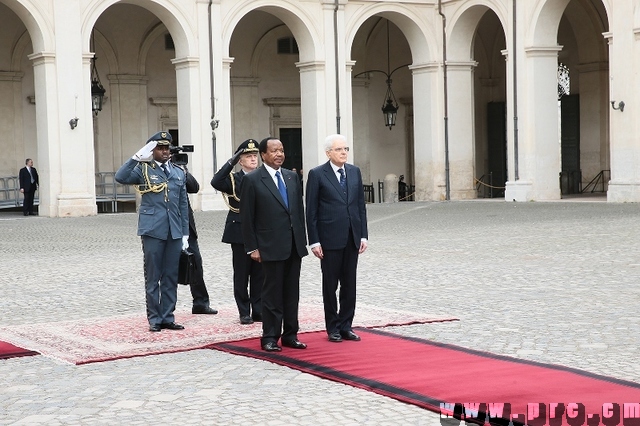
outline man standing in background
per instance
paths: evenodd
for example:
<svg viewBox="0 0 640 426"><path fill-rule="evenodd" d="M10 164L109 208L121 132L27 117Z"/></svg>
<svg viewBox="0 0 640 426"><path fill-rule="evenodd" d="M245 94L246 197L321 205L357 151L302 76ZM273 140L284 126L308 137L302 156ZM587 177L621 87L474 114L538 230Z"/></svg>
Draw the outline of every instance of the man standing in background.
<svg viewBox="0 0 640 426"><path fill-rule="evenodd" d="M33 211L35 192L39 184L39 179L37 171L33 166L33 159L27 158L25 162L25 166L19 172L20 192L24 194L23 211L24 216L35 215Z"/></svg>
<svg viewBox="0 0 640 426"><path fill-rule="evenodd" d="M330 342L340 342L344 340L360 341L360 337L352 331L352 325L356 302L356 276L358 256L366 250L368 235L367 220L362 179L360 169L353 165L347 163L349 148L345 137L341 135L331 135L325 139L325 151L329 161L311 170L307 176L306 197L306 211L309 245L313 254L321 260L323 298L326 328ZM340 307L335 295L340 283L339 297Z"/></svg>

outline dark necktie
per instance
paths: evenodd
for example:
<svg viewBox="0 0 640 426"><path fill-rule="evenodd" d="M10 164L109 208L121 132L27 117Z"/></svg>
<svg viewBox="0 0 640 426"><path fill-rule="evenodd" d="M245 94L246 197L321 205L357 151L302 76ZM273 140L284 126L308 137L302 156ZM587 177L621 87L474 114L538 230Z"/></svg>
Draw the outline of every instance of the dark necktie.
<svg viewBox="0 0 640 426"><path fill-rule="evenodd" d="M167 177L169 177L169 171L167 166L164 162L162 165L161 163L161 167Z"/></svg>
<svg viewBox="0 0 640 426"><path fill-rule="evenodd" d="M288 202L288 197L286 188L284 182L280 173L280 171L276 171L275 175L277 179L278 183L278 189L283 199L284 203L287 208L289 207Z"/></svg>
<svg viewBox="0 0 640 426"><path fill-rule="evenodd" d="M343 191L346 191L347 186L346 185L346 178L344 170L341 167L338 171L340 175L340 181L339 181L341 188L342 186Z"/></svg>

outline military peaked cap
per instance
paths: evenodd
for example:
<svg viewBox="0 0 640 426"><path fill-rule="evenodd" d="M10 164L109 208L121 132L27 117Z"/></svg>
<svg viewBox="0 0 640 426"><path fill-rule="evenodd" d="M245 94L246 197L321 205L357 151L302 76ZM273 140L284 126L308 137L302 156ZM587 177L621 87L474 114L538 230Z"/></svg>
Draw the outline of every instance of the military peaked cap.
<svg viewBox="0 0 640 426"><path fill-rule="evenodd" d="M147 143L153 141L157 141L157 146L167 146L171 145L172 141L172 137L170 133L165 131L162 131L157 133L150 137Z"/></svg>
<svg viewBox="0 0 640 426"><path fill-rule="evenodd" d="M240 152L245 153L254 152L258 152L259 150L257 141L253 139L247 139L249 140L245 140L242 144L240 144L235 152L236 153Z"/></svg>

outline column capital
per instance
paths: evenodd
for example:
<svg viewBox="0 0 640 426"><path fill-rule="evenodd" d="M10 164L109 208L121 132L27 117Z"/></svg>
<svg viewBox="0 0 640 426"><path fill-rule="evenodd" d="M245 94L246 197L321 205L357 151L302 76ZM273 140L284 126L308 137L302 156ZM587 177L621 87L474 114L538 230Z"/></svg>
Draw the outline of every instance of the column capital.
<svg viewBox="0 0 640 426"><path fill-rule="evenodd" d="M558 53L563 49L563 46L556 45L554 46L530 46L523 49L528 57L557 57Z"/></svg>
<svg viewBox="0 0 640 426"><path fill-rule="evenodd" d="M325 67L325 62L323 61L308 61L306 62L296 62L295 64L301 72L311 72L324 71Z"/></svg>

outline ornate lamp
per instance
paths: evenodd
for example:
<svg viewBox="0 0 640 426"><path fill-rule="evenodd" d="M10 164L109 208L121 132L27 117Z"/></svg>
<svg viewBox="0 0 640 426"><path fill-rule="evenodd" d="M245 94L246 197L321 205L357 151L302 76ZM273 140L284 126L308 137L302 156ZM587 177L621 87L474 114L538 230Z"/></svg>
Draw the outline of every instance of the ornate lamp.
<svg viewBox="0 0 640 426"><path fill-rule="evenodd" d="M390 45L389 24L389 20L386 21L387 27L387 71L377 70L369 70L361 72L355 75L354 78L364 74L372 73L376 73L376 72L384 74L386 78L387 89L381 110L382 109L385 126L391 130L396 123L397 112L399 108L397 101L391 87L392 81L391 77L394 72L409 65L409 64L402 65L396 68L392 71L390 71Z"/></svg>
<svg viewBox="0 0 640 426"><path fill-rule="evenodd" d="M96 64L97 56L95 56L95 40L92 36L94 47L93 45L94 56L91 60L92 64L91 71L91 88L92 106L92 110L95 116L97 116L99 111L103 110L102 109L104 98L106 91L102 85L97 71Z"/></svg>

